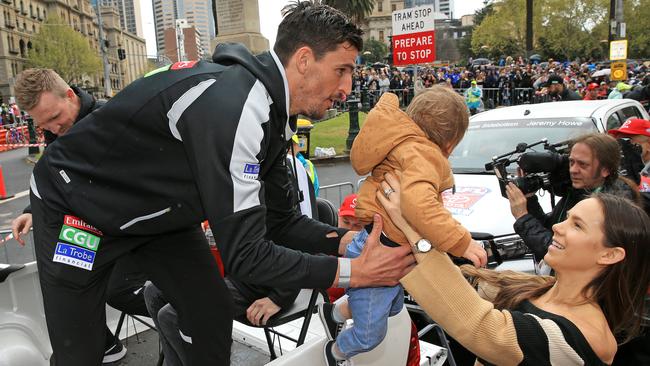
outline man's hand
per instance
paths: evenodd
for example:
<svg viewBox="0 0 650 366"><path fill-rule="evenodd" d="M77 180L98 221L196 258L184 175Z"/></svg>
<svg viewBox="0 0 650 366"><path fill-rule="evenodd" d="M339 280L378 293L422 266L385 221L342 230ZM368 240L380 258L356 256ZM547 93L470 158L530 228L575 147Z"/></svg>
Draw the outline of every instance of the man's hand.
<svg viewBox="0 0 650 366"><path fill-rule="evenodd" d="M511 213L516 220L528 213L527 208L527 198L520 189L511 182L506 185L506 191L510 204Z"/></svg>
<svg viewBox="0 0 650 366"><path fill-rule="evenodd" d="M411 248L407 246L401 246L396 248L384 246L379 239L382 228L382 220L379 214L374 214L373 230L369 235L364 248L360 256L351 260L352 264L351 277L351 287L367 287L390 286L397 285L400 279L411 271L415 264L415 259L411 252Z"/></svg>
<svg viewBox="0 0 650 366"><path fill-rule="evenodd" d="M273 302L269 297L265 297L257 300L250 305L246 312L246 316L249 322L254 325L259 326L266 325L268 319L279 311L280 307Z"/></svg>
<svg viewBox="0 0 650 366"><path fill-rule="evenodd" d="M12 232L13 236L20 244L24 246L25 244L24 238L22 236L28 234L30 229L32 226L32 215L33 214L29 213L22 214L12 221Z"/></svg>
<svg viewBox="0 0 650 366"><path fill-rule="evenodd" d="M474 240L472 240L469 245L462 257L467 259L471 261L475 267L479 268L487 265L487 254L481 243Z"/></svg>
<svg viewBox="0 0 650 366"><path fill-rule="evenodd" d="M359 231L348 231L341 239L339 245L338 253L342 256L345 254L348 244L351 243L351 242L354 237L358 232Z"/></svg>

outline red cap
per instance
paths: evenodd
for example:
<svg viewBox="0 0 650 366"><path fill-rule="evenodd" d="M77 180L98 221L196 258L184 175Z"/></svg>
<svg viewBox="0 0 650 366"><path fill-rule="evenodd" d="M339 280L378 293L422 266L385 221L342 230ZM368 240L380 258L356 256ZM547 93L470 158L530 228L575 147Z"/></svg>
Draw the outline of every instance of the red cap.
<svg viewBox="0 0 650 366"><path fill-rule="evenodd" d="M637 118L633 118L626 121L620 128L616 129L609 130L608 133L614 137L618 137L623 134L624 135L639 135L650 136L650 121L642 119Z"/></svg>
<svg viewBox="0 0 650 366"><path fill-rule="evenodd" d="M600 86L596 83L590 83L587 88L589 90L593 90L599 87Z"/></svg>
<svg viewBox="0 0 650 366"><path fill-rule="evenodd" d="M355 194L351 194L347 196L346 196L344 200L339 209L339 216L355 216L355 208L357 204L357 195Z"/></svg>

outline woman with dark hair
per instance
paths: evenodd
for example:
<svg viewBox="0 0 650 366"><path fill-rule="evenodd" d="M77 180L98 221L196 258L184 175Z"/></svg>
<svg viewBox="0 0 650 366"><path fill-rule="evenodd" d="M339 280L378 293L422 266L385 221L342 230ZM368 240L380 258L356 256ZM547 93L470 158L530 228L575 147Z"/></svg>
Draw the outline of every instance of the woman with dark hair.
<svg viewBox="0 0 650 366"><path fill-rule="evenodd" d="M476 355L485 364L510 365L598 365L612 364L617 348L617 341L627 341L638 333L644 311L644 299L650 280L650 250L650 220L643 210L626 199L609 194L598 193L580 202L570 210L566 220L553 226L553 243L544 259L555 271L556 277L531 276L514 272L501 272L463 267L461 272L444 253L432 250L401 282L418 304L453 337ZM396 194L377 195L394 222L399 226L412 244L421 238L401 216L399 206L400 187L396 179L387 174L384 189L392 188ZM463 277L462 273L472 277L484 299L473 288Z"/></svg>

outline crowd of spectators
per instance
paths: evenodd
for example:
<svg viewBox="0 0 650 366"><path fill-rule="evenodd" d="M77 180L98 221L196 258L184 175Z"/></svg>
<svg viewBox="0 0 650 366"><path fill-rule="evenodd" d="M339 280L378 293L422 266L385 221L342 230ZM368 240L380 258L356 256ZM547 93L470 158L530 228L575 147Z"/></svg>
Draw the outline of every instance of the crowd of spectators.
<svg viewBox="0 0 650 366"><path fill-rule="evenodd" d="M623 83L610 80L608 64L604 62L586 61L569 61L561 62L550 59L545 62L525 62L523 58L506 57L493 64L481 65L472 65L471 58L466 65L453 65L444 67L424 66L399 68L378 64L357 67L353 77L353 91L362 101L365 107L372 107L383 93L389 90L399 95L402 105L406 107L415 94L436 84L445 84L463 94L472 84L473 80L482 91L482 109L488 109L503 106L559 100L559 96L550 94L547 86L551 77L560 77L567 89L578 94L582 99L607 99L612 93L617 97L623 97L650 84L650 62L630 62L628 66L628 80Z"/></svg>

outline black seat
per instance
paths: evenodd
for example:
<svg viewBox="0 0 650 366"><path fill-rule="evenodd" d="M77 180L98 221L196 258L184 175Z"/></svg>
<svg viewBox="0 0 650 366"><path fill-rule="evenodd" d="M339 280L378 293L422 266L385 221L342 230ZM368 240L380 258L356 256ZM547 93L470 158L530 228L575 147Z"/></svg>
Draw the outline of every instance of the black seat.
<svg viewBox="0 0 650 366"><path fill-rule="evenodd" d="M289 307L279 312L270 318L265 326L261 326L264 330L270 354L271 360L277 358L271 333L295 342L297 347L304 343L311 320L312 314L316 312L317 306L324 301L324 297L318 289L302 289L293 304ZM303 322L297 339L275 331L273 327L279 326L303 317ZM245 316L236 320L248 326L257 327L249 322Z"/></svg>
<svg viewBox="0 0 650 366"><path fill-rule="evenodd" d="M318 214L319 221L336 227L338 224L338 211L335 206L331 202L326 199L317 196L316 202Z"/></svg>

